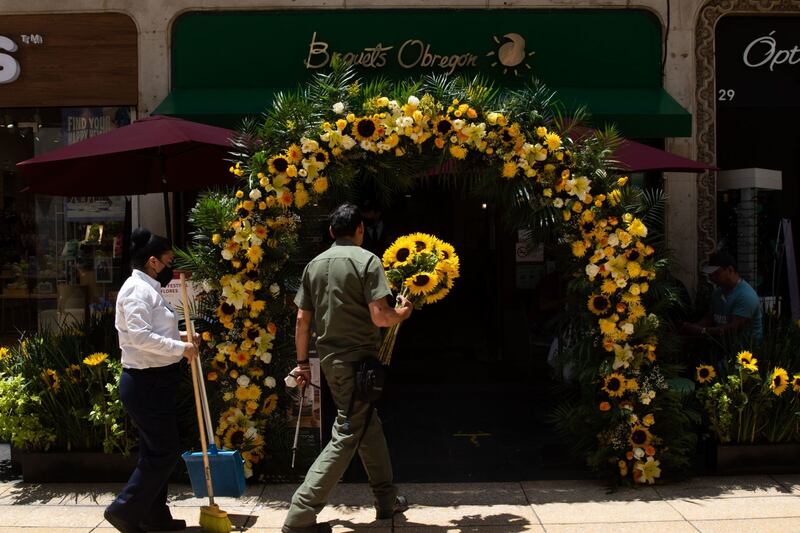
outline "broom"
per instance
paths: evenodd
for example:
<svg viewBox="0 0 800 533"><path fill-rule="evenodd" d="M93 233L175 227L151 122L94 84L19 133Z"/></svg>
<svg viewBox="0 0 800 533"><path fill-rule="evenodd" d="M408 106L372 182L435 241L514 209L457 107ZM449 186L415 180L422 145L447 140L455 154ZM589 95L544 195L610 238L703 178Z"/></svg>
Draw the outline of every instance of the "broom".
<svg viewBox="0 0 800 533"><path fill-rule="evenodd" d="M202 379L201 370L195 356L191 362L192 379L202 452L206 485L209 498L209 505L201 507L199 524L202 529L215 533L227 533L232 531L232 524L226 512L221 510L214 502L213 490L210 465L209 465L205 418L198 383ZM194 339L194 332L192 323L189 317L188 295L186 285L185 275L181 272L180 277L183 311L188 339Z"/></svg>

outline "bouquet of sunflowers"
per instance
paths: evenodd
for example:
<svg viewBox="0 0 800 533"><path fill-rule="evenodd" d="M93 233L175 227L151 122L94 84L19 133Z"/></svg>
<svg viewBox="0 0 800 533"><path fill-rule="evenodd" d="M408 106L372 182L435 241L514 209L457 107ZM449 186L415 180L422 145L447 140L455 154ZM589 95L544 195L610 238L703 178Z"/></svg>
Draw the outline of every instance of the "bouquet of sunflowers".
<svg viewBox="0 0 800 533"><path fill-rule="evenodd" d="M434 236L422 233L416 233L399 237L384 253L382 259L390 287L401 295L409 299L416 309L443 299L451 290L454 280L459 277L459 259L452 245L441 240ZM389 365L400 323L391 327L384 338L380 351L379 358L383 364Z"/></svg>

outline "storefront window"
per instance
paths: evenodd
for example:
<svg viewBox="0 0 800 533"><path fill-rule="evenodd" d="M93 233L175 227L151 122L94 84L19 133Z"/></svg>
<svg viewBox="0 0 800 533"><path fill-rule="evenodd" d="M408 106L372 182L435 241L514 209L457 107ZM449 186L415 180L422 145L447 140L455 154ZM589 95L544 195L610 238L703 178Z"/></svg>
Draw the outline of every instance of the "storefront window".
<svg viewBox="0 0 800 533"><path fill-rule="evenodd" d="M0 332L5 337L15 336L20 332L74 325L85 321L91 310L112 306L122 281L122 244L128 203L124 197L54 196L29 193L15 163L130 123L130 109L126 107L108 108L21 108L0 110L3 121L0 131L0 161L2 176L0 195L0 211L2 218L0 229L0 305L2 309Z"/></svg>

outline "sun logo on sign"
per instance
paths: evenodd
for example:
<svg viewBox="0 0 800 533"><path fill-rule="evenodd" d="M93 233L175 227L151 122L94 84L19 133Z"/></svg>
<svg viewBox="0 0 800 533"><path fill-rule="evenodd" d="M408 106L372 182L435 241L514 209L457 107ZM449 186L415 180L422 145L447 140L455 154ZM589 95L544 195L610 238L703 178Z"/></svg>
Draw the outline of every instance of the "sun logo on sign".
<svg viewBox="0 0 800 533"><path fill-rule="evenodd" d="M532 68L526 61L527 58L533 56L536 52L530 52L526 54L525 47L525 40L520 34L514 33L509 33L503 36L502 40L496 36L492 37L496 43L500 45L496 51L489 52L486 56L496 56L497 61L495 61L490 65L493 67L499 64L502 65L504 74L511 70L518 76L523 65L528 71Z"/></svg>

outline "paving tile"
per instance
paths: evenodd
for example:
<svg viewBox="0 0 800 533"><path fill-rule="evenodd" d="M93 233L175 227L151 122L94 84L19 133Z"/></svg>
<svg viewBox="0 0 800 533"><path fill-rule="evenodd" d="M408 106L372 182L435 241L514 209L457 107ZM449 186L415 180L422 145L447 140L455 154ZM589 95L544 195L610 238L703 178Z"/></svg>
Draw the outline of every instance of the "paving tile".
<svg viewBox="0 0 800 533"><path fill-rule="evenodd" d="M800 474L788 474L784 475L775 475L771 476L784 487L791 492L796 495L800 495Z"/></svg>
<svg viewBox="0 0 800 533"><path fill-rule="evenodd" d="M0 496L0 505L100 505L104 507L112 502L123 485L106 483L54 483L40 484L18 483Z"/></svg>
<svg viewBox="0 0 800 533"><path fill-rule="evenodd" d="M69 527L65 528L59 527L22 527L15 526L13 527L0 527L0 533L90 533L88 532L99 531L95 528L77 527ZM112 529L106 531L112 531L116 532L117 530L112 528Z"/></svg>
<svg viewBox="0 0 800 533"><path fill-rule="evenodd" d="M790 491L770 476L763 475L761 476L738 476L702 477L694 478L684 481L655 486L656 492L665 499L684 498L725 498L748 497L777 496L787 495ZM796 479L800 482L800 476Z"/></svg>
<svg viewBox="0 0 800 533"><path fill-rule="evenodd" d="M768 497L754 497L703 499L676 499L664 500L677 509L685 519L690 521L699 520L713 520L761 518L800 517L800 498L793 496L772 496Z"/></svg>
<svg viewBox="0 0 800 533"><path fill-rule="evenodd" d="M244 493L240 498L219 497L215 497L215 501L221 508L230 507L252 507L256 505L264 489L264 485L247 485ZM207 498L196 498L190 486L183 485L178 485L174 486L170 486L168 494L168 505L173 506L180 506L197 507L207 504Z"/></svg>
<svg viewBox="0 0 800 533"><path fill-rule="evenodd" d="M5 505L0 508L0 526L13 527L20 531L23 527L56 528L65 528L75 530L82 530L82 528L92 528L99 525L103 520L103 508L90 506L83 507L77 506L14 506Z"/></svg>
<svg viewBox="0 0 800 533"><path fill-rule="evenodd" d="M502 504L488 505L458 505L450 506L444 505L435 507L412 505L407 512L394 518L395 528L419 527L457 528L470 527L497 526L508 531L525 531L527 527L540 524L530 505L506 505Z"/></svg>
<svg viewBox="0 0 800 533"><path fill-rule="evenodd" d="M610 491L607 485L595 480L549 480L545 481L536 481L522 482L521 486L528 501L532 504L566 503L607 502L653 501L661 499L652 486L622 487L615 491Z"/></svg>
<svg viewBox="0 0 800 533"><path fill-rule="evenodd" d="M417 504L429 506L492 505L497 504L520 505L527 505L528 501L519 483L432 483L428 484L405 484L399 486L400 493L408 498L410 504Z"/></svg>
<svg viewBox="0 0 800 533"><path fill-rule="evenodd" d="M777 518L730 520L698 521L692 521L691 524L702 533L784 533L800 531L800 517L793 517L789 518Z"/></svg>
<svg viewBox="0 0 800 533"><path fill-rule="evenodd" d="M468 526L470 525L452 527L440 526L413 526L403 527L396 524L394 529L394 533L524 533L545 533L545 529L541 525L533 524L524 525L522 524L497 526Z"/></svg>
<svg viewBox="0 0 800 533"><path fill-rule="evenodd" d="M644 533L697 533L697 531L689 522L683 521L668 521L664 522L647 522L646 524L641 522L617 523L563 524L547 524L546 529L546 533Z"/></svg>

